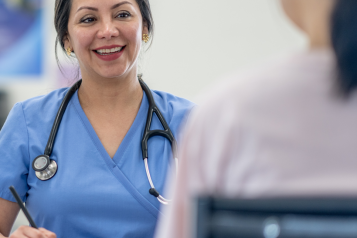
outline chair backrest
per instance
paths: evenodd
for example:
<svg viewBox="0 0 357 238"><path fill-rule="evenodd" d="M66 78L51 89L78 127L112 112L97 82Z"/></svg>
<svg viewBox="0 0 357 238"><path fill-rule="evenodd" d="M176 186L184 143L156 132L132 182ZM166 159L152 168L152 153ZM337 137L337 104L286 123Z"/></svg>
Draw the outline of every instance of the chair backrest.
<svg viewBox="0 0 357 238"><path fill-rule="evenodd" d="M276 199L255 199L251 200L241 199L228 199L206 197L197 199L196 237L201 238L292 238L348 238L357 237L357 199L349 198L296 198L292 199L288 198Z"/></svg>

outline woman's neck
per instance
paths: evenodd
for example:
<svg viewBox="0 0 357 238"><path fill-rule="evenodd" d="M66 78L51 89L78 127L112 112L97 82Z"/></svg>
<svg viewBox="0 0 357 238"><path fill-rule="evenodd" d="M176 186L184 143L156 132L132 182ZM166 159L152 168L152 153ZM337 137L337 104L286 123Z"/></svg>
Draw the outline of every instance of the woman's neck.
<svg viewBox="0 0 357 238"><path fill-rule="evenodd" d="M114 112L130 110L130 108L137 108L141 102L143 94L143 92L139 82L136 77L136 74L134 74L125 78L105 79L95 79L88 77L83 77L81 86L78 92L79 100L83 109L101 111Z"/></svg>

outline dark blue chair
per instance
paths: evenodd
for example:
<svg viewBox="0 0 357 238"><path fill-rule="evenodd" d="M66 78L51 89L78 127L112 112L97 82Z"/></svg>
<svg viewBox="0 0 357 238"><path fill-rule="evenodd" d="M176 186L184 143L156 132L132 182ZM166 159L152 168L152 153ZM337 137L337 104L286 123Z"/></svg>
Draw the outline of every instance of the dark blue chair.
<svg viewBox="0 0 357 238"><path fill-rule="evenodd" d="M256 199L251 200L241 199L227 199L207 197L197 199L197 209L196 230L197 238L348 238L357 237L357 199L351 198L306 198Z"/></svg>

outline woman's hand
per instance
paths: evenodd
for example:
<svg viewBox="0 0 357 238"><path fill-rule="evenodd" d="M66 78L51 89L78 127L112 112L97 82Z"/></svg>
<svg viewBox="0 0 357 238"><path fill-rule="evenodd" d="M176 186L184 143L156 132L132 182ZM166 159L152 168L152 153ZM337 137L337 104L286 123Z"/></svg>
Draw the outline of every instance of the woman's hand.
<svg viewBox="0 0 357 238"><path fill-rule="evenodd" d="M36 229L28 226L21 226L12 234L11 235L9 238L56 238L56 234L43 228Z"/></svg>

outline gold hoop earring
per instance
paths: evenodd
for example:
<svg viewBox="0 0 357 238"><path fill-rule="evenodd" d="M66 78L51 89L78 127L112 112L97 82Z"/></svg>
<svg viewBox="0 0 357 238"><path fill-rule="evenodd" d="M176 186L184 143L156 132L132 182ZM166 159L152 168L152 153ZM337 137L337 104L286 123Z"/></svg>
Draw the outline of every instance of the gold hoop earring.
<svg viewBox="0 0 357 238"><path fill-rule="evenodd" d="M71 48L69 46L66 50L68 56L70 56L72 52Z"/></svg>
<svg viewBox="0 0 357 238"><path fill-rule="evenodd" d="M149 35L147 34L143 34L143 40L146 44L149 40Z"/></svg>

